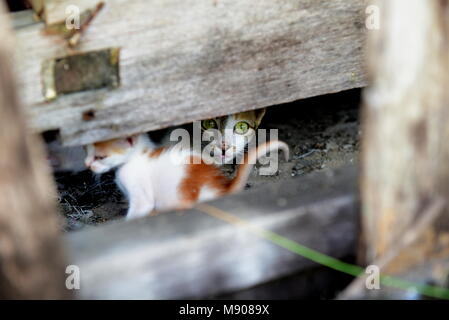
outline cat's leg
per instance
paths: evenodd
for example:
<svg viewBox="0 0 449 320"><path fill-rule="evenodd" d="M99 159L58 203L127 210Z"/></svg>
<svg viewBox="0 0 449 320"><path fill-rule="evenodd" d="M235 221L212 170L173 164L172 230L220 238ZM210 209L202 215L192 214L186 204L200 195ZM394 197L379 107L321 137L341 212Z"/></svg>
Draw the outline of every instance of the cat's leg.
<svg viewBox="0 0 449 320"><path fill-rule="evenodd" d="M144 216L149 215L154 211L155 207L155 203L153 194L150 190L146 190L143 188L134 188L133 192L128 195L130 195L129 202L129 207L128 212L126 218L128 220Z"/></svg>
<svg viewBox="0 0 449 320"><path fill-rule="evenodd" d="M128 220L148 215L154 210L155 204L155 199L151 183L147 182L150 180L144 172L135 172L137 166L129 164L121 168L117 173L117 177L116 182L120 189L124 192L128 199L129 203L129 208L125 219Z"/></svg>
<svg viewBox="0 0 449 320"><path fill-rule="evenodd" d="M138 196L134 196L130 201L129 208L126 216L126 220L128 220L141 217L148 215L149 215L153 212L154 208L154 201Z"/></svg>

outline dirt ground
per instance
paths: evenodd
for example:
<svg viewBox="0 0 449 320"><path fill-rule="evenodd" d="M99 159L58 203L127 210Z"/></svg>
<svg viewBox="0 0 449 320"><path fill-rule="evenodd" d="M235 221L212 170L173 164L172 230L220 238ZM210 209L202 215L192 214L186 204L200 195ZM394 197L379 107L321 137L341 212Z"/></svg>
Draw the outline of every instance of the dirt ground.
<svg viewBox="0 0 449 320"><path fill-rule="evenodd" d="M302 175L326 168L335 168L350 163L358 162L359 138L359 111L360 89L308 99L268 108L260 128L279 130L279 139L284 141L289 145L291 154L290 161L286 162L281 155L278 174L271 176L262 176L257 174L257 165L249 179L247 188L255 188L259 185L269 182L295 178L300 179ZM96 225L111 220L123 217L127 209L127 202L115 185L113 172L96 177L88 171L83 171L79 173L56 173L55 178L59 193L58 199L62 212L66 219L63 228L67 231L78 230L88 225ZM234 166L226 166L222 169L228 174L232 174Z"/></svg>

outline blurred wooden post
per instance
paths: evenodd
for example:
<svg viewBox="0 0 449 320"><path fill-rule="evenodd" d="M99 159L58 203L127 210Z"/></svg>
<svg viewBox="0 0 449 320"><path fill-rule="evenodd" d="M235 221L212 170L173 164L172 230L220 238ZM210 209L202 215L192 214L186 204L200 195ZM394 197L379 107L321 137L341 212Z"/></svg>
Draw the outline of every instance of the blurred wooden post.
<svg viewBox="0 0 449 320"><path fill-rule="evenodd" d="M383 271L390 273L402 273L433 258L445 258L449 257L449 168L449 1L407 0L380 0L373 3L380 7L380 30L368 30L368 63L370 78L370 87L365 91L364 104L361 189L362 197L364 239L366 248L366 263L371 263L382 260L387 255L391 256ZM404 241L408 242L406 248L398 248ZM396 250L398 254L391 255Z"/></svg>
<svg viewBox="0 0 449 320"><path fill-rule="evenodd" d="M28 134L25 125L25 121L18 103L12 65L13 55L13 42L11 33L2 3L0 5L0 149L0 299L43 299L70 298L70 293L65 286L65 266L62 251L62 244L58 232L60 228L57 218L55 207L55 194L45 162L44 155L39 141Z"/></svg>

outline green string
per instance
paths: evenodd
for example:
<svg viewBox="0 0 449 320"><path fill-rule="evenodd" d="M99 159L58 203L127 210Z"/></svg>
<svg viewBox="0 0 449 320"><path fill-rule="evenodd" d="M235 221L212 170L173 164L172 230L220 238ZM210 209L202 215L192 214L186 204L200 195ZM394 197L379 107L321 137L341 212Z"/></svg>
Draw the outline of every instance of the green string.
<svg viewBox="0 0 449 320"><path fill-rule="evenodd" d="M292 252L319 264L352 276L359 277L365 273L365 269L359 266L347 263L324 254L304 246L294 241L284 237L276 233L253 225L244 220L213 206L205 204L200 204L195 207L200 210L212 216L234 225L239 226L250 231L256 235ZM390 276L384 275L380 275L380 283L386 286L406 290L412 290L426 296L441 299L449 299L449 289L436 286L415 283Z"/></svg>
<svg viewBox="0 0 449 320"><path fill-rule="evenodd" d="M338 271L357 277L361 276L366 271L361 267L347 263L331 257L304 246L296 242L279 235L273 232L257 228L258 229L253 228L260 236L279 246L304 257L317 263ZM436 286L422 284L418 284L387 275L381 275L380 279L380 283L386 286L406 290L413 290L423 295L430 297L441 299L449 299L449 289Z"/></svg>

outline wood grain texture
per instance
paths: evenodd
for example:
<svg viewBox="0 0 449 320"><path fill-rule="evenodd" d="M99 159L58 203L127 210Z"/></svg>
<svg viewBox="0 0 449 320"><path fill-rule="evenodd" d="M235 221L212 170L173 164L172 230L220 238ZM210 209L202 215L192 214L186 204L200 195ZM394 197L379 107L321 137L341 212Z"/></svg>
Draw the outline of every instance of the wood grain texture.
<svg viewBox="0 0 449 320"><path fill-rule="evenodd" d="M46 0L28 0L28 2L31 6L33 10L36 14L36 15L40 17L43 13L44 9L44 7Z"/></svg>
<svg viewBox="0 0 449 320"><path fill-rule="evenodd" d="M17 97L12 61L14 43L11 30L3 11L3 3L0 3L0 37L2 41L0 48L0 218L0 299L45 299L70 298L70 293L65 287L65 267L62 244L59 234L60 226L55 204L56 196L44 155L43 148L39 140L29 134L25 124L25 119Z"/></svg>
<svg viewBox="0 0 449 320"><path fill-rule="evenodd" d="M121 47L120 66L121 87L113 90L101 90L65 95L49 103L44 102L41 80L41 65L44 60L69 54L65 43L59 36L43 36L44 23L17 30L19 53L17 58L22 98L26 103L32 126L38 131L59 129L64 143L68 145L76 145L160 128L212 117L279 104L303 98L364 86L366 82L362 54L365 29L364 0L271 0L231 1L193 0L180 1L170 0L136 1L108 0L82 36L77 52L102 49L110 47ZM95 111L95 118L84 122L82 113L91 110Z"/></svg>
<svg viewBox="0 0 449 320"><path fill-rule="evenodd" d="M10 14L12 26L13 29L17 29L22 28L28 26L34 25L36 24L36 20L34 18L34 12L31 10L22 10L24 11L19 11L11 13Z"/></svg>
<svg viewBox="0 0 449 320"><path fill-rule="evenodd" d="M73 263L81 267L81 298L165 299L186 298L203 298L236 291L289 275L317 265L310 261L239 228L212 217L196 209L163 214L136 220L116 223L69 234L66 239ZM356 170L352 167L332 171L328 170L316 174L266 186L214 201L209 204L235 215L256 226L276 232L283 236L324 253L340 258L355 254L358 225L358 213L356 191Z"/></svg>
<svg viewBox="0 0 449 320"><path fill-rule="evenodd" d="M435 258L449 258L449 212L447 201L449 197L449 132L448 128L449 116L448 76L449 58L449 9L446 1L406 0L381 0L375 2L381 9L382 25L380 30L369 34L369 66L373 82L365 95L362 185L363 223L367 248L367 261L372 262L382 258L397 247L403 237L411 231L418 232L417 226L438 202L443 202L437 218L429 220L426 226L418 234L408 235L418 238L384 269L389 272L405 272L410 268Z"/></svg>

